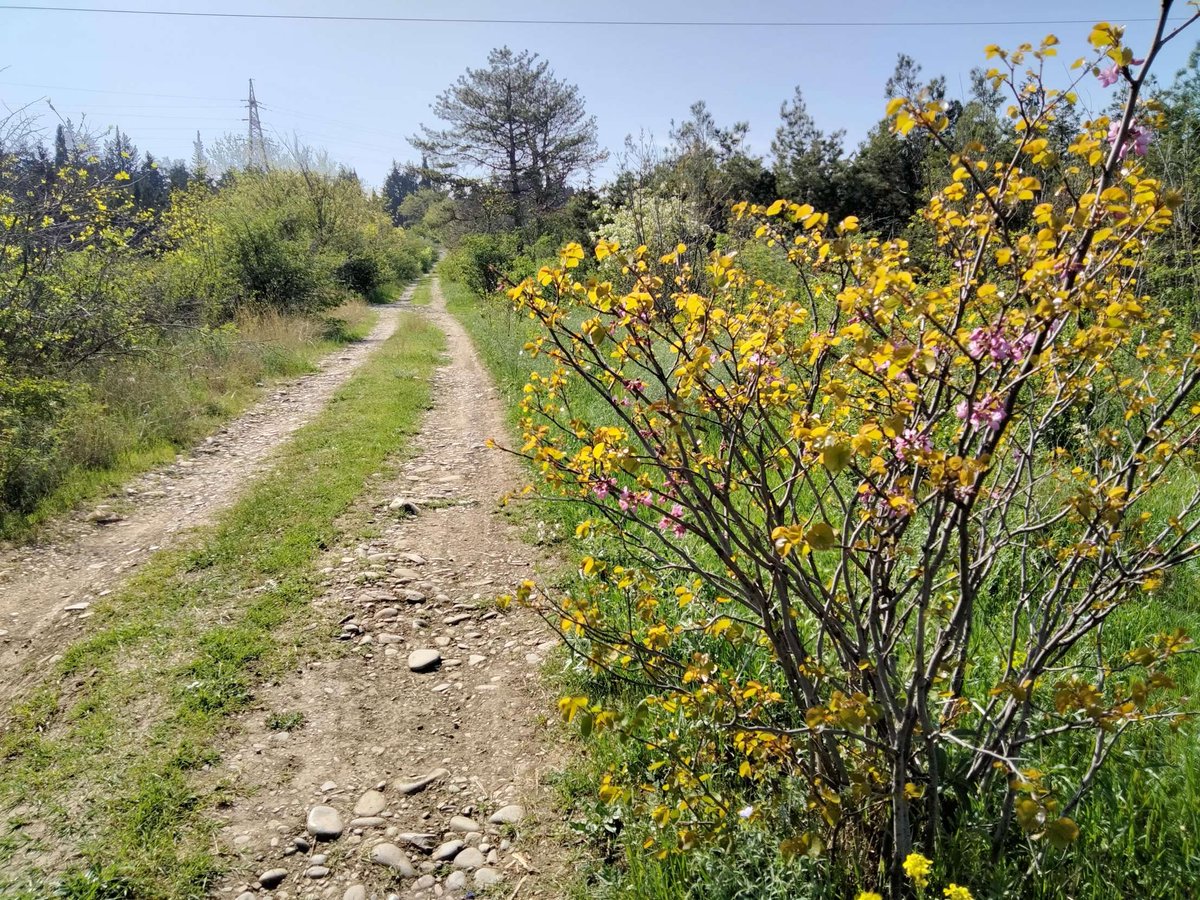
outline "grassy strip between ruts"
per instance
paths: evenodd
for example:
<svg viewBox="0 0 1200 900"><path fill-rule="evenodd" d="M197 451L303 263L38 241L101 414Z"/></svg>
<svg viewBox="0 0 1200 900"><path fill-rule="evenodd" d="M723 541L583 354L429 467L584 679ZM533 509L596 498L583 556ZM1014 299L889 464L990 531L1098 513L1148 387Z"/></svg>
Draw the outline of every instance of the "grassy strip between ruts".
<svg viewBox="0 0 1200 900"><path fill-rule="evenodd" d="M430 400L430 377L444 346L444 335L420 317L404 313L396 333L334 397L328 408L281 450L276 468L258 481L213 527L199 531L186 547L160 554L100 611L89 636L68 647L47 683L14 711L0 747L0 894L6 897L131 898L196 898L204 896L216 872L205 808L218 801L222 790L198 771L214 760L214 740L231 715L246 707L258 683L286 669L296 650L283 636L288 621L302 614L318 589L313 561L335 538L336 522L390 455L404 450Z"/></svg>
<svg viewBox="0 0 1200 900"><path fill-rule="evenodd" d="M432 295L432 276L428 275L423 275L418 282L414 290L411 300L413 305L422 306L427 306L430 304Z"/></svg>

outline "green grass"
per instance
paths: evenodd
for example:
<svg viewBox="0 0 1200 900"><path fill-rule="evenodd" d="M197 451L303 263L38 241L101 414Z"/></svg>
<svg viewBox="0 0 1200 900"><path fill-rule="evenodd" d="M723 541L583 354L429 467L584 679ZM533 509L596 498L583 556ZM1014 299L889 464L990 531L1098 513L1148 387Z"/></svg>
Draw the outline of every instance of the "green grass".
<svg viewBox="0 0 1200 900"><path fill-rule="evenodd" d="M431 276L425 274L418 282L414 291L411 301L413 305L422 306L427 306L431 303L432 281Z"/></svg>
<svg viewBox="0 0 1200 900"><path fill-rule="evenodd" d="M40 898L57 889L65 897L199 898L207 895L218 869L211 854L213 825L206 814L226 790L204 770L217 760L217 741L231 716L246 708L260 682L282 675L296 655L302 624L319 589L315 559L338 539L338 521L389 457L403 451L429 403L431 375L445 341L439 331L417 316L405 316L395 334L335 396L326 410L281 450L275 470L260 480L210 528L200 531L184 548L156 555L133 582L102 606L87 636L68 647L44 686L13 711L0 748L0 896ZM278 725L297 727L294 717L281 716Z"/></svg>
<svg viewBox="0 0 1200 900"><path fill-rule="evenodd" d="M1029 871L1028 856L994 864L967 840L947 847L940 876L979 887L975 896L1058 898L1064 896L1094 900L1128 896L1166 898L1187 895L1200 880L1200 743L1194 721L1176 731L1155 726L1129 738L1075 814L1083 834L1070 853L1051 855L1042 871ZM602 774L627 762L636 773L638 748L606 734L592 737L575 762L559 778L560 801L584 834L592 858L581 862L574 890L579 897L698 898L781 898L821 896L823 878L818 864L779 865L778 842L784 835L740 834L729 847L658 860L640 850L647 832L635 821L625 821L618 837L604 826L608 812L594 798ZM442 282L451 309L471 335L500 390L513 422L532 361L519 350L534 334L534 326L497 300L481 300L460 284ZM1105 635L1110 654L1153 633L1181 628L1200 639L1200 573L1195 565L1176 571L1165 588L1151 601L1128 607L1106 625ZM511 508L544 525L539 532L570 536L582 514L569 504L524 502ZM604 697L606 706L619 709L640 699L616 690L613 684L570 668L558 686L562 693ZM1181 696L1200 697L1200 657L1181 659L1173 670ZM1046 756L1044 768L1076 762L1091 749L1063 744ZM605 419L605 402L573 394L570 403L583 419ZM568 543L568 558L578 550Z"/></svg>
<svg viewBox="0 0 1200 900"><path fill-rule="evenodd" d="M0 540L29 539L48 521L83 504L114 493L136 475L167 462L255 402L265 384L313 371L320 357L349 342L362 340L370 331L378 315L360 302L337 307L321 320L271 315L244 317L237 326L204 333L186 332L170 336L129 356L110 361L83 375L81 399L64 413L59 430L60 443L48 465L42 468L29 490L37 498L27 513L0 508Z"/></svg>

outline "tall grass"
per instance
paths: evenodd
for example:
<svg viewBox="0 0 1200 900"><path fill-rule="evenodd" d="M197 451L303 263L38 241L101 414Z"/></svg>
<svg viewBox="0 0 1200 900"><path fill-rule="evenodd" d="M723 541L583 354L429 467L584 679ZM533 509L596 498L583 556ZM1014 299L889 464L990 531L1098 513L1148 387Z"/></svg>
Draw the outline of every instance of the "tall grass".
<svg viewBox="0 0 1200 900"><path fill-rule="evenodd" d="M317 360L340 345L366 337L377 315L364 302L354 299L330 311L323 319L285 315L272 311L241 314L234 323L214 330L183 330L163 333L155 342L96 365L80 373L77 400L64 410L58 423L59 443L53 460L40 471L36 489L42 498L26 515L0 511L0 538L25 537L48 519L80 504L112 491L136 474L171 459L247 407L268 383L312 371Z"/></svg>

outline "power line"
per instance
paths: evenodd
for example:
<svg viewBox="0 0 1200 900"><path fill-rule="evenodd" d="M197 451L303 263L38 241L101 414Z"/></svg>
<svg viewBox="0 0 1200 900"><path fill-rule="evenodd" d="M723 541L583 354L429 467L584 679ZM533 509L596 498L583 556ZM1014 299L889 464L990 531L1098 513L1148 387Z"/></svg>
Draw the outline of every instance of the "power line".
<svg viewBox="0 0 1200 900"><path fill-rule="evenodd" d="M106 94L112 94L169 99L183 99L238 103L243 102L239 99L195 96L196 95L183 95L86 88L54 85L8 82L0 82L0 86L33 88L41 90L60 90L74 92ZM0 9L12 8L0 6Z"/></svg>
<svg viewBox="0 0 1200 900"><path fill-rule="evenodd" d="M940 27L1063 25L1094 24L1097 19L1047 19L944 21L938 20L916 21L755 21L733 20L648 20L588 19L526 19L481 17L387 16L263 13L163 10L16 5L0 4L0 10L191 18L336 22L435 24L580 26L651 27ZM1129 23L1156 22L1157 18L1118 18Z"/></svg>

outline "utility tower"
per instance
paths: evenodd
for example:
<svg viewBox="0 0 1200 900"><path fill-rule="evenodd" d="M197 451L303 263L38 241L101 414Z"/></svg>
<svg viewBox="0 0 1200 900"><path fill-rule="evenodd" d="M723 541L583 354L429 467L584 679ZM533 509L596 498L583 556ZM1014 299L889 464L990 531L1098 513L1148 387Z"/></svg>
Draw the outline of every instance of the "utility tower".
<svg viewBox="0 0 1200 900"><path fill-rule="evenodd" d="M263 135L259 112L259 106L255 96L253 79L249 79L249 96L246 102L248 113L248 124L247 168L254 168L259 167L265 171L269 168L265 140Z"/></svg>

